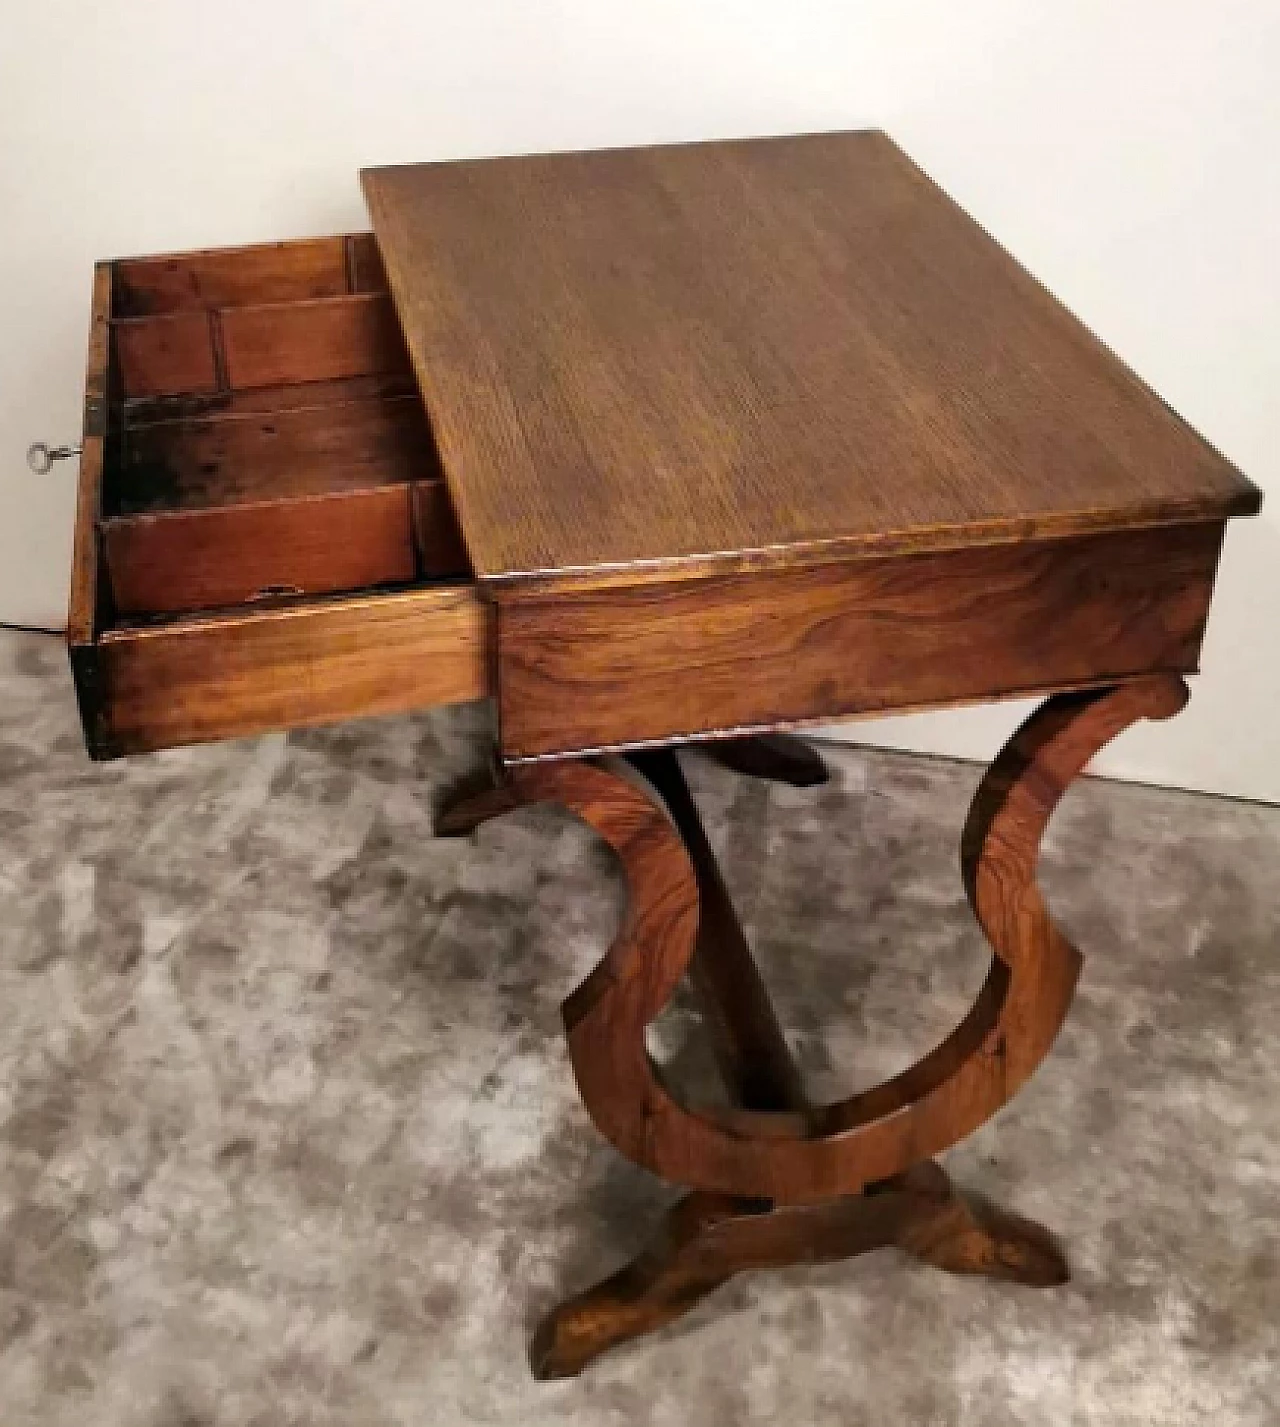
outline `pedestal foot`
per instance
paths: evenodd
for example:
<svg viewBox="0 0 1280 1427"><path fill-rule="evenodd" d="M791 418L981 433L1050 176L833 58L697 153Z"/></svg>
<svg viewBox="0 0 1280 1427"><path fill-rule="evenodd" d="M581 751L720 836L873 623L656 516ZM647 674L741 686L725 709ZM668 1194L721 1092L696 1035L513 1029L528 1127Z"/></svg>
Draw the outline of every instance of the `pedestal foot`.
<svg viewBox="0 0 1280 1427"><path fill-rule="evenodd" d="M927 1161L893 1181L860 1194L813 1205L783 1207L706 1192L694 1192L677 1203L669 1213L658 1239L637 1259L604 1282L559 1306L539 1325L530 1350L534 1375L544 1379L573 1376L600 1354L679 1318L726 1281L742 1272L843 1259L891 1246L946 1272L984 1276L1035 1286L1054 1286L1068 1281L1067 1262L1049 1233L1038 1225L971 1200L956 1190L939 1164Z"/></svg>

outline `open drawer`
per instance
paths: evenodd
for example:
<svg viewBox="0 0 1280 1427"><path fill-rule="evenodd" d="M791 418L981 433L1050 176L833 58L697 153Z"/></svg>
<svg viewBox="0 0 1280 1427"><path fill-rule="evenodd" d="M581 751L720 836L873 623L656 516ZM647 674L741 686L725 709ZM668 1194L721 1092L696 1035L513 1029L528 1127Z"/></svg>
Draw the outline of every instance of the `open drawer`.
<svg viewBox="0 0 1280 1427"><path fill-rule="evenodd" d="M99 757L481 697L488 692L488 620L474 585L372 237L361 235L101 264L96 268L68 640L88 746Z"/></svg>

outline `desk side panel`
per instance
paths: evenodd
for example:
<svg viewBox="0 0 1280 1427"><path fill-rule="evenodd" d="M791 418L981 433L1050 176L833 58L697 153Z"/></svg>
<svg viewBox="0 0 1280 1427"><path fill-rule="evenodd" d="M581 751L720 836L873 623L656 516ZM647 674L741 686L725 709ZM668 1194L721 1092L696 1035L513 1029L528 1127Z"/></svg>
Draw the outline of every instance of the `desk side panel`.
<svg viewBox="0 0 1280 1427"><path fill-rule="evenodd" d="M558 596L511 593L498 611L498 690L503 756L519 760L822 720L965 703L1196 668L1224 527L1215 523L971 549L754 575L734 575Z"/></svg>

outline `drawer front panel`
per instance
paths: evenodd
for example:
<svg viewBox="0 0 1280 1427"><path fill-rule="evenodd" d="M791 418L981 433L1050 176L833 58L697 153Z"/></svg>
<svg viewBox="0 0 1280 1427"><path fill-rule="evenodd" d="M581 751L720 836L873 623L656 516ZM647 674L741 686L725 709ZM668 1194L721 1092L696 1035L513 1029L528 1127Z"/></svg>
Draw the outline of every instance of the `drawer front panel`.
<svg viewBox="0 0 1280 1427"><path fill-rule="evenodd" d="M469 585L399 592L185 621L162 626L108 631L93 647L71 651L91 753L98 758L377 715L481 698L488 693L488 610Z"/></svg>
<svg viewBox="0 0 1280 1427"><path fill-rule="evenodd" d="M498 612L498 686L503 754L510 759L550 756L603 747L686 739L709 733L946 705L1101 682L1156 671L1190 671L1196 664L1223 532L1218 524L1167 528L824 566L801 571L727 576L551 596L509 594Z"/></svg>

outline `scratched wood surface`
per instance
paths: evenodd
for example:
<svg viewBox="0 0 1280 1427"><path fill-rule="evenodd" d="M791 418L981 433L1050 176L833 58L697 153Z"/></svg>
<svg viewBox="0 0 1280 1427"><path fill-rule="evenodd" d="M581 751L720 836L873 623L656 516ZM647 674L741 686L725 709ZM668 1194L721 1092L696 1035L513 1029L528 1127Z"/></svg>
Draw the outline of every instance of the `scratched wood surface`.
<svg viewBox="0 0 1280 1427"><path fill-rule="evenodd" d="M1220 519L1256 508L1257 493L881 133L836 134L370 169L362 177L375 231L472 560L481 579L625 571L629 578L691 560L717 568L810 562L868 548L904 550L1193 519Z"/></svg>

